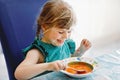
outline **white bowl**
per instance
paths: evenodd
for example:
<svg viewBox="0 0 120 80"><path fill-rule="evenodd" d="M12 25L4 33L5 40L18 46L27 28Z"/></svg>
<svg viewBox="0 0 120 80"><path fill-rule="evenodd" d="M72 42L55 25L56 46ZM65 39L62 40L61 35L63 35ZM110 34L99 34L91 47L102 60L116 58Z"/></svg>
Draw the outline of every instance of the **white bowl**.
<svg viewBox="0 0 120 80"><path fill-rule="evenodd" d="M72 58L68 58L63 60L65 65L68 66L68 63L73 62L77 62L75 61L80 62L84 62L91 66L92 67L92 71L88 73L82 74L75 74L68 72L64 70L61 70L61 72L69 76L77 78L81 78L89 76L91 74L93 73L91 72L95 72L94 71L98 65L96 61L94 59L86 57L70 57Z"/></svg>

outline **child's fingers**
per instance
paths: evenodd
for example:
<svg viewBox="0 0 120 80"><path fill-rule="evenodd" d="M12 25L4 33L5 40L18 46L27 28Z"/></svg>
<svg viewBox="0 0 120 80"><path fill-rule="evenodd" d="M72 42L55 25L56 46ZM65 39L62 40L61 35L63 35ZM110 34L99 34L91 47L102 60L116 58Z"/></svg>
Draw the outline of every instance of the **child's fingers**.
<svg viewBox="0 0 120 80"><path fill-rule="evenodd" d="M89 40L85 39L82 40L82 45L84 45L87 49L91 47L91 42Z"/></svg>
<svg viewBox="0 0 120 80"><path fill-rule="evenodd" d="M88 41L86 41L86 45L85 43L86 48L90 48L91 47L91 43Z"/></svg>
<svg viewBox="0 0 120 80"><path fill-rule="evenodd" d="M53 66L55 71L63 70L65 68L65 64L64 66L63 61L55 61L54 63L53 61Z"/></svg>
<svg viewBox="0 0 120 80"><path fill-rule="evenodd" d="M83 39L81 43L84 45L86 40L87 39Z"/></svg>
<svg viewBox="0 0 120 80"><path fill-rule="evenodd" d="M65 67L64 63L62 62L64 61L58 61L59 70L63 70Z"/></svg>

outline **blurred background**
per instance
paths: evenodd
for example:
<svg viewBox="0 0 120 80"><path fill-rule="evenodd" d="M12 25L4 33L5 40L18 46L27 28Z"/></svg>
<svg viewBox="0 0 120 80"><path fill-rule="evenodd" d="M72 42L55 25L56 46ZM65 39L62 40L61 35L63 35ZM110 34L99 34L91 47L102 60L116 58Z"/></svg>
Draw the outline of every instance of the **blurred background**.
<svg viewBox="0 0 120 80"><path fill-rule="evenodd" d="M70 3L70 4L73 8L75 12L77 20L77 24L75 26L75 30L74 28L73 33L71 37L73 39L74 39L77 45L78 46L79 46L82 39L85 38L86 38L91 41L92 45L92 47L85 55L87 56L94 57L107 53L115 52L116 50L120 49L120 15L120 0L74 0L76 1L70 0L64 0L66 1ZM9 80L8 78L6 66L2 50L1 43L0 45L0 71L3 73L0 73L0 80Z"/></svg>
<svg viewBox="0 0 120 80"><path fill-rule="evenodd" d="M65 0L68 2L73 6L77 19L77 23L72 37L74 37L72 38L76 40L74 41L80 42L81 39L86 38L90 40L93 44L98 44L96 45L105 44L107 41L107 43L115 40L119 40L120 38L119 36L120 32L120 14L119 16L120 12L120 0L75 0L77 1L69 0Z"/></svg>

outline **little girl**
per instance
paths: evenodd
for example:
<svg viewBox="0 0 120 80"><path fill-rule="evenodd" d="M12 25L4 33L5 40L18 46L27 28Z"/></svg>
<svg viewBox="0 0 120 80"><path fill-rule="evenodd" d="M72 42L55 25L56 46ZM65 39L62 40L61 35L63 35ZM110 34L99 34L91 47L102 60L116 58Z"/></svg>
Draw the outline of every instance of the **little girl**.
<svg viewBox="0 0 120 80"><path fill-rule="evenodd" d="M33 43L29 46L23 50L26 56L25 58L17 68L16 68L15 73L15 77L19 80L30 79L34 77L49 71L58 71L64 69L65 67L62 61L63 59L68 58L72 56L81 56L81 54L82 54L91 47L91 43L86 39L83 39L81 43L79 48L75 51L75 43L73 40L69 39L71 33L72 27L75 22L75 17L69 4L68 4L62 0L48 0L43 7L40 15L37 22L38 26L37 30L36 37Z"/></svg>

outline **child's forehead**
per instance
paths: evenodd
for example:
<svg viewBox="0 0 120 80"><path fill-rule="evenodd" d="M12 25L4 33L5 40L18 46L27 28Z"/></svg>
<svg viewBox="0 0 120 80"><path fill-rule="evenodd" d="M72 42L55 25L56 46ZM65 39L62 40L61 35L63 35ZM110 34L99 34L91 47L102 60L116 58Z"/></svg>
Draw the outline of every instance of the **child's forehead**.
<svg viewBox="0 0 120 80"><path fill-rule="evenodd" d="M69 29L56 27L53 27L53 29L66 31L67 30L73 30L73 27L69 28Z"/></svg>

